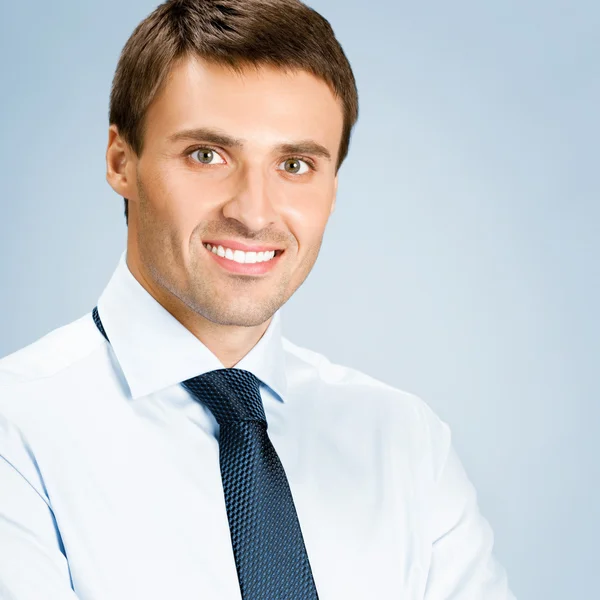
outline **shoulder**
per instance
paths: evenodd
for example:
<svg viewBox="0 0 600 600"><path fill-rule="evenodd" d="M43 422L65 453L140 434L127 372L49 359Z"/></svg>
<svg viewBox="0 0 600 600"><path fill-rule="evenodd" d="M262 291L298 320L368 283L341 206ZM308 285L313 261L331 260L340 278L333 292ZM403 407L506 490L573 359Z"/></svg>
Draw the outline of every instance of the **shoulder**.
<svg viewBox="0 0 600 600"><path fill-rule="evenodd" d="M421 401L419 397L409 392L402 390L371 376L356 368L333 362L326 355L296 344L283 337L283 347L286 354L286 361L292 377L314 378L323 386L345 386L350 393L356 390L361 393L368 389L370 397L383 399L393 397L408 403L419 404Z"/></svg>
<svg viewBox="0 0 600 600"><path fill-rule="evenodd" d="M0 403L8 395L10 388L14 389L43 380L47 381L79 363L103 344L103 337L97 332L90 312L77 320L53 330L32 343L0 359Z"/></svg>
<svg viewBox="0 0 600 600"><path fill-rule="evenodd" d="M308 385L319 390L319 394L325 402L343 405L344 410L354 408L360 412L371 414L376 418L384 420L396 417L429 430L447 429L446 425L426 402L417 394L395 387L356 368L333 362L323 354L296 344L284 337L283 346L288 367L288 380L291 387Z"/></svg>
<svg viewBox="0 0 600 600"><path fill-rule="evenodd" d="M44 486L34 456L38 447L52 447L58 439L63 439L60 427L69 427L69 420L61 412L59 405L78 384L79 377L73 375L73 368L80 374L78 367L103 343L102 335L94 335L95 326L90 312L77 320L53 330L30 344L0 359L0 459L11 465L27 480L44 500L45 496Z"/></svg>
<svg viewBox="0 0 600 600"><path fill-rule="evenodd" d="M421 465L430 479L434 478L447 456L451 445L451 431L449 425L418 395L398 388L365 373L358 369L334 363L322 354L297 345L284 338L284 348L287 363L288 391L292 400L312 407L310 414L314 423L325 423L328 437L334 438L338 448L348 448L351 453L358 443L364 454L369 455L368 448L378 448L388 456L394 456L396 460L404 461L412 468Z"/></svg>

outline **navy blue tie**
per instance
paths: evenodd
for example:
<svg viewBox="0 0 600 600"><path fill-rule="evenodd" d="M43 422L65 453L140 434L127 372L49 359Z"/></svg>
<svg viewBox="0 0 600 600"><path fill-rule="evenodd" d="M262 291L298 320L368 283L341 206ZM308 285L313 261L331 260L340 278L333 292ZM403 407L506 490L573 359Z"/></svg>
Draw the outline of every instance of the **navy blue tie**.
<svg viewBox="0 0 600 600"><path fill-rule="evenodd" d="M182 382L182 386L211 411L219 425L220 466L230 532L241 592L243 600L314 600L318 597L291 492L282 464L267 434L267 424L260 392L260 381L251 372L233 368L215 370ZM96 307L92 316L101 333L107 338Z"/></svg>

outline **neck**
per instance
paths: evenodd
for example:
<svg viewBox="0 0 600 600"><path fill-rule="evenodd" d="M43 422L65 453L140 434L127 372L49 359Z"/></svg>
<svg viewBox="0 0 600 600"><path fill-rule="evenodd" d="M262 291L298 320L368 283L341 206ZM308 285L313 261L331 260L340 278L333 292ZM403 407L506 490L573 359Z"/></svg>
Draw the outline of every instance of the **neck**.
<svg viewBox="0 0 600 600"><path fill-rule="evenodd" d="M152 281L139 269L134 261L130 261L128 256L127 265L131 273L144 289L213 353L226 368L230 368L236 365L258 342L264 334L270 324L272 317L265 322L255 327L246 327L231 325L224 325L210 321L193 310L174 295Z"/></svg>

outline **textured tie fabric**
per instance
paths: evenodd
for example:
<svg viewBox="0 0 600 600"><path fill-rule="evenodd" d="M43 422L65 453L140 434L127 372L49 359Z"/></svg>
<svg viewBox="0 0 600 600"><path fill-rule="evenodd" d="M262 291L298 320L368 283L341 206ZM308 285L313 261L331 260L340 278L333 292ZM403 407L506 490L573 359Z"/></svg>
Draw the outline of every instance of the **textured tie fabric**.
<svg viewBox="0 0 600 600"><path fill-rule="evenodd" d="M219 447L221 475L233 549L243 600L314 600L318 597L291 492L282 464L267 434L267 424L260 394L260 381L250 372L233 368L215 370L182 382L182 386L211 411L219 425ZM108 341L96 307L93 312L95 324Z"/></svg>

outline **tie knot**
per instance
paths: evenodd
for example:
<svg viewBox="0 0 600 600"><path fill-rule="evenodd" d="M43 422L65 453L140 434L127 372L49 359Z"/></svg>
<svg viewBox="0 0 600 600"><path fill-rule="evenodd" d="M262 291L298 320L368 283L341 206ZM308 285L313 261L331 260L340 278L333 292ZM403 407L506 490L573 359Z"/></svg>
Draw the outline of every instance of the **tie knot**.
<svg viewBox="0 0 600 600"><path fill-rule="evenodd" d="M259 421L266 424L266 420L260 392L260 380L249 371L232 368L226 368L211 371L185 381L181 384L192 393L194 397L206 406L210 410L220 426L245 421Z"/></svg>

